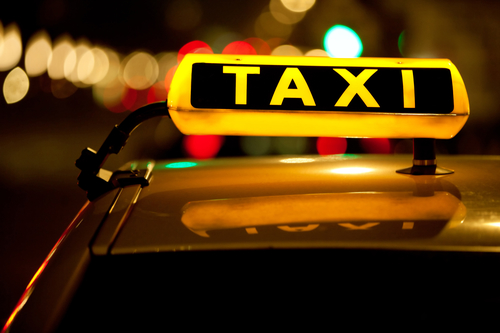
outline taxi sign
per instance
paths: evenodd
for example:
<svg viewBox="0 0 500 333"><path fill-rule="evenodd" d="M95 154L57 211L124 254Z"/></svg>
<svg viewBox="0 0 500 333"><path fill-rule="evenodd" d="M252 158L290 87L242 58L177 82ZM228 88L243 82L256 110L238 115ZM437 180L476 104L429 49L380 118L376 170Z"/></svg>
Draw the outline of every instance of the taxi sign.
<svg viewBox="0 0 500 333"><path fill-rule="evenodd" d="M463 81L456 67L447 59L372 58L340 59L324 57L302 57L188 54L180 64L172 82L168 100L169 113L176 126L185 134L257 135L274 136L319 136L393 138L425 138L448 139L456 135L466 122L469 114L469 102Z"/></svg>

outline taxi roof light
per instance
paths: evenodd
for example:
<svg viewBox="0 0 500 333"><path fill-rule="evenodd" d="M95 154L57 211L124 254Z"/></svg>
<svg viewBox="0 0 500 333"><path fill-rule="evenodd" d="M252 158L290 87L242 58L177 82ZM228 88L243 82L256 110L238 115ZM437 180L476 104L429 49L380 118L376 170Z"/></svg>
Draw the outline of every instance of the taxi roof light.
<svg viewBox="0 0 500 333"><path fill-rule="evenodd" d="M469 115L469 102L464 83L456 67L447 59L373 58L344 59L324 57L297 57L240 55L188 54L180 64L171 85L168 101L170 115L179 130L185 134L206 134L260 136L297 136L369 138L414 138L414 166L397 172L415 174L446 174L453 171L436 167L434 139L449 139L455 136L465 124Z"/></svg>
<svg viewBox="0 0 500 333"><path fill-rule="evenodd" d="M456 67L448 59L370 58L344 59L324 57L297 57L244 55L187 54L179 65L172 81L167 103L161 102L147 105L129 115L120 125L115 127L98 152L87 147L76 162L77 167L82 170L78 178L79 186L86 190L90 200L111 189L132 182L147 186L151 169L121 171L106 179L101 178L101 167L111 153L118 153L124 146L131 132L142 122L155 116L169 116L180 131L186 134L209 135L288 136L393 138L414 138L414 152L413 167L397 171L414 175L432 175L452 173L453 171L437 167L434 146L435 139L448 139L454 137L467 121L469 114L469 103L464 83Z"/></svg>
<svg viewBox="0 0 500 333"><path fill-rule="evenodd" d="M173 121L183 134L205 134L263 136L293 136L371 138L422 138L451 139L463 127L469 116L469 103L464 83L456 67L448 59L368 58L344 59L324 57L300 57L239 55L188 54L180 64L173 79L168 99L168 107Z"/></svg>

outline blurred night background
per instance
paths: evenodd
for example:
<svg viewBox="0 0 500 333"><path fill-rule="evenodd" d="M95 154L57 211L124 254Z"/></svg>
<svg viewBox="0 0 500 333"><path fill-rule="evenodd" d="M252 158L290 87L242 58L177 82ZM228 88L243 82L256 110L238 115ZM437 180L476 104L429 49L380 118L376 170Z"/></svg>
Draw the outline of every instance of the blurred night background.
<svg viewBox="0 0 500 333"><path fill-rule="evenodd" d="M448 58L456 65L464 79L470 99L471 115L463 130L454 139L438 141L438 154L500 154L499 108L500 96L496 91L500 77L500 2L495 0L250 0L155 0L110 2L99 0L37 0L31 1L3 1L0 8L0 83L3 92L0 101L1 202L0 207L0 321L2 326L34 273L86 199L85 193L76 186L78 171L73 164L84 147L98 149L112 128L140 106L155 101L166 100L170 81L179 60L188 52L271 54L279 55ZM150 158L157 159L173 158L289 154L376 153L411 153L411 141L314 138L224 137L183 137L167 119L153 119L138 128L121 154L110 158L104 168L115 169L129 160ZM347 42L324 39L332 28L347 35Z"/></svg>

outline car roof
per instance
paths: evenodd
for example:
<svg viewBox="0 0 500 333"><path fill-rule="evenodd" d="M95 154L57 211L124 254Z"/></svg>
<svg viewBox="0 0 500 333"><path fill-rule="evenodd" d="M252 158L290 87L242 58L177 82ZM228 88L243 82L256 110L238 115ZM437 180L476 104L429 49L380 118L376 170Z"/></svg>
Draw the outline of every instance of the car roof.
<svg viewBox="0 0 500 333"><path fill-rule="evenodd" d="M345 154L326 156L277 156L254 158L222 158L210 160L155 161L151 183L141 190L139 186L125 187L122 191L122 203L108 216L108 230L103 226L92 247L94 254L114 254L223 249L315 248L340 248L469 251L500 251L500 180L496 172L500 166L500 156L440 156L438 162L440 166L455 170L453 174L442 176L416 176L399 174L395 171L411 165L411 155L359 155ZM138 163L130 163L126 168L137 167Z"/></svg>

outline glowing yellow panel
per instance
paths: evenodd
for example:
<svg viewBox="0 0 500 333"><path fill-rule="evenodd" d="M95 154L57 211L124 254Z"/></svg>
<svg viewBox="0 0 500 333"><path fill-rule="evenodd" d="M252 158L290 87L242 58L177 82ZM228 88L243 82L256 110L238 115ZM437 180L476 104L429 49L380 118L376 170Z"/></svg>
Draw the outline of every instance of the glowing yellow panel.
<svg viewBox="0 0 500 333"><path fill-rule="evenodd" d="M467 94L464 83L456 67L448 59L370 58L342 59L325 57L297 57L241 55L188 54L180 64L172 82L168 100L169 112L176 126L185 134L255 135L260 136L317 136L395 138L425 138L448 139L454 137L464 125L470 113Z"/></svg>

